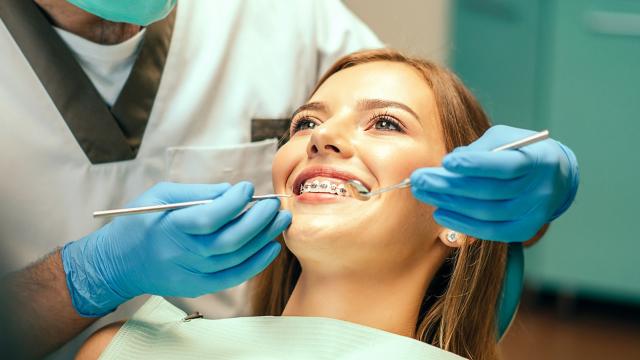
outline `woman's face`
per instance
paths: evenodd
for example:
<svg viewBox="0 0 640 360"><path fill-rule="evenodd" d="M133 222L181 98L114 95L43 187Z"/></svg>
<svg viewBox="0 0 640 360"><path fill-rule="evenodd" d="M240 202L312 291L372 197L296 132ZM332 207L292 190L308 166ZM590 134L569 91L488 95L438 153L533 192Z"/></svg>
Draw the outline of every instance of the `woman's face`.
<svg viewBox="0 0 640 360"><path fill-rule="evenodd" d="M344 194L343 185L347 179L357 179L371 190L397 183L410 176L413 170L421 167L438 166L446 151L433 94L420 73L408 65L392 62L380 61L355 66L338 72L325 81L309 101L296 112L292 120L290 141L278 151L273 164L273 181L276 192L295 195L282 201L283 208L290 210L293 216L292 224L284 235L286 244L304 266L318 264L323 268L342 271L352 269L371 268L371 264L384 271L392 271L394 266L409 266L412 261L424 261L424 255L436 246L443 247L437 239L442 229L432 219L433 208L416 200L409 189L396 190L362 202Z"/></svg>

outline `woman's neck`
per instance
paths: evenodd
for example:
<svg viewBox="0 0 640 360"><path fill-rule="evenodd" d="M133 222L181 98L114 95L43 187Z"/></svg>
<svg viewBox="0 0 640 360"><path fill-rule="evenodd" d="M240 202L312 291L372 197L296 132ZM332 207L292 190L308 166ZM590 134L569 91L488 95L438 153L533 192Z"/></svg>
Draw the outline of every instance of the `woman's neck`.
<svg viewBox="0 0 640 360"><path fill-rule="evenodd" d="M396 272L351 274L320 275L312 270L303 270L292 294L283 312L282 316L308 316L332 318L351 322L414 338L420 307L427 288L445 255L434 251L430 259L424 259L423 263L413 267L408 267Z"/></svg>

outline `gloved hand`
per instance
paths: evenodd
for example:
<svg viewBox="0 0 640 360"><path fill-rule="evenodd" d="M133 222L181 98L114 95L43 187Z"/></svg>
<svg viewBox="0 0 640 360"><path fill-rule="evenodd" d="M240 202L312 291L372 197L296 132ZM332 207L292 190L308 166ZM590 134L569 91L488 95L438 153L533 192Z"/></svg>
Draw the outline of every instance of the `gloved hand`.
<svg viewBox="0 0 640 360"><path fill-rule="evenodd" d="M141 294L192 297L225 289L240 284L263 270L278 254L281 245L275 239L291 222L291 213L279 210L279 200L273 199L259 201L242 215L237 217L251 200L253 185L244 181L232 187L228 184L198 185L163 183L156 185L132 203L129 207L208 199L214 199L213 203L164 212L142 214L119 217L95 232L77 241L66 244L61 252L67 283L75 309L83 316L102 316L127 300Z"/></svg>
<svg viewBox="0 0 640 360"><path fill-rule="evenodd" d="M528 130L499 125L492 127L480 138L468 146L457 148L443 159L443 168L420 168L411 175L412 192L417 199L437 207L433 217L441 225L477 238L506 242L521 242L532 238L541 227L563 213L572 203L577 191L579 179L577 161L572 151L557 141L550 139L515 150L508 150L492 153L492 149L535 133Z"/></svg>

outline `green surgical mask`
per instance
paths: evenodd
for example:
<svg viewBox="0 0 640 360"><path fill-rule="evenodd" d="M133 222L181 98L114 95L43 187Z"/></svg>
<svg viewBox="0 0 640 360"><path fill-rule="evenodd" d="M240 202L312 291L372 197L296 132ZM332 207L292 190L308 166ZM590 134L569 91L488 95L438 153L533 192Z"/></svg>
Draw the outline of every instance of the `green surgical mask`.
<svg viewBox="0 0 640 360"><path fill-rule="evenodd" d="M122 22L135 24L145 26L165 18L172 10L175 6L177 0L66 0L70 3L86 11L104 19L115 22Z"/></svg>

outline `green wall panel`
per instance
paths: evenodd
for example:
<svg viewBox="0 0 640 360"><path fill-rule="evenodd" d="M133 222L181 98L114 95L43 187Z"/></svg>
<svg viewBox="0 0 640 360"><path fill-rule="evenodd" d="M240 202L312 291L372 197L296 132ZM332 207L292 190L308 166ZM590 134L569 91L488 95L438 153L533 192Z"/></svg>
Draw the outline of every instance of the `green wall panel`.
<svg viewBox="0 0 640 360"><path fill-rule="evenodd" d="M527 279L531 284L560 291L587 294L593 296L640 302L640 237L637 230L640 198L640 152L636 148L634 139L640 134L640 2L616 0L602 1L457 1L454 10L454 43L453 65L463 79L477 91L482 102L489 108L495 123L505 123L537 129L549 128L553 137L569 145L578 157L581 174L581 186L574 205L568 213L553 223L546 237L526 253ZM530 12L517 18L519 25L510 25L514 33L504 36L505 21L476 9L483 4L501 5L519 12L528 7ZM502 50L493 45L492 51L479 54L481 61L473 61L474 54L479 52L477 43L493 43L500 39ZM516 77L518 67L524 75ZM523 115L516 119L519 108ZM499 66L513 63L505 69Z"/></svg>
<svg viewBox="0 0 640 360"><path fill-rule="evenodd" d="M533 128L535 109L533 101L535 90L536 66L537 62L539 5L534 1L469 1L456 1L453 34L454 42L450 58L457 73L478 98L494 122L529 128Z"/></svg>

